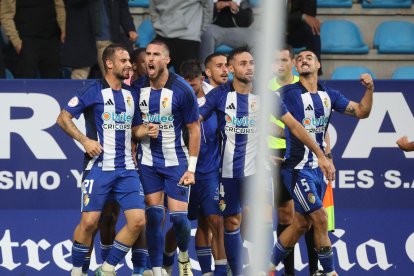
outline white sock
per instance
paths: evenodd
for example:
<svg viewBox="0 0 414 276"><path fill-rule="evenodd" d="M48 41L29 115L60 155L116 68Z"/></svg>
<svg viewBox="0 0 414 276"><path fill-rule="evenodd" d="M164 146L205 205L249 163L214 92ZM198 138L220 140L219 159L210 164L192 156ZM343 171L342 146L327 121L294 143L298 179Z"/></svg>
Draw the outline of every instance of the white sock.
<svg viewBox="0 0 414 276"><path fill-rule="evenodd" d="M213 273L211 272L206 273L202 274L202 276L213 276Z"/></svg>
<svg viewBox="0 0 414 276"><path fill-rule="evenodd" d="M189 260L188 250L183 252L180 251L178 255L178 260L181 262L188 262Z"/></svg>
<svg viewBox="0 0 414 276"><path fill-rule="evenodd" d="M106 262L104 262L102 266L102 270L105 271L115 271L115 266L111 265Z"/></svg>
<svg viewBox="0 0 414 276"><path fill-rule="evenodd" d="M162 268L160 267L152 267L152 269L154 276L162 276Z"/></svg>
<svg viewBox="0 0 414 276"><path fill-rule="evenodd" d="M82 276L82 267L73 267L71 271L71 276Z"/></svg>

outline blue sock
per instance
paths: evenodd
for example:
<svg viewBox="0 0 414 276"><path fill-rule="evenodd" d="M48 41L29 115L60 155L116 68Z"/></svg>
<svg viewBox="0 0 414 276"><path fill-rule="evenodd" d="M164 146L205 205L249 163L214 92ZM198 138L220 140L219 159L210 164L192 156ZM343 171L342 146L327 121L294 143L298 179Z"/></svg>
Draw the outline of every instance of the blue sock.
<svg viewBox="0 0 414 276"><path fill-rule="evenodd" d="M178 211L174 212L170 212L170 217L173 224L173 229L176 237L177 245L181 252L184 252L188 250L191 234L191 224L187 216L188 211Z"/></svg>
<svg viewBox="0 0 414 276"><path fill-rule="evenodd" d="M275 244L273 248L273 250L272 263L276 266L292 251L293 247L287 248L286 248L279 243L279 239Z"/></svg>
<svg viewBox="0 0 414 276"><path fill-rule="evenodd" d="M215 260L215 265L214 276L227 276L227 259L222 259L224 260Z"/></svg>
<svg viewBox="0 0 414 276"><path fill-rule="evenodd" d="M87 273L89 269L90 263L90 257L86 257L82 266L82 271L83 273Z"/></svg>
<svg viewBox="0 0 414 276"><path fill-rule="evenodd" d="M164 236L162 230L162 222L164 215L164 207L160 205L155 205L147 208L146 212L147 218L146 231L146 235L148 250L152 267L161 267L162 263L164 244Z"/></svg>
<svg viewBox="0 0 414 276"><path fill-rule="evenodd" d="M85 259L89 251L89 246L87 245L81 244L75 241L74 242L72 246L72 263L74 267L82 267L85 261Z"/></svg>
<svg viewBox="0 0 414 276"><path fill-rule="evenodd" d="M211 272L211 256L212 254L211 247L201 247L195 246L195 248L197 256L200 266L202 274L206 273Z"/></svg>
<svg viewBox="0 0 414 276"><path fill-rule="evenodd" d="M100 252L101 254L100 255L103 262L105 261L112 247L112 245L105 245L101 243L100 244L101 252Z"/></svg>
<svg viewBox="0 0 414 276"><path fill-rule="evenodd" d="M228 262L234 276L243 275L243 265L242 254L241 254L243 246L242 244L242 240L240 232L240 229L235 229L237 230L231 232L226 230L225 229L224 236L224 244Z"/></svg>
<svg viewBox="0 0 414 276"><path fill-rule="evenodd" d="M146 257L147 259L145 269L146 270L151 270L152 268L152 267L149 255L148 256L148 252Z"/></svg>
<svg viewBox="0 0 414 276"><path fill-rule="evenodd" d="M175 260L176 251L170 252L165 252L164 250L163 257L163 266L169 267L173 265Z"/></svg>
<svg viewBox="0 0 414 276"><path fill-rule="evenodd" d="M318 256L319 260L323 268L325 273L329 273L330 272L335 271L335 266L334 255L331 246L326 246L328 247L323 247L319 249Z"/></svg>
<svg viewBox="0 0 414 276"><path fill-rule="evenodd" d="M131 247L121 243L116 240L115 239L112 247L107 257L106 262L111 265L116 266L125 256L131 248Z"/></svg>
<svg viewBox="0 0 414 276"><path fill-rule="evenodd" d="M133 266L133 273L136 274L142 274L144 271L146 267L147 261L148 252L147 249L137 248L133 248L132 251L132 255L131 259Z"/></svg>

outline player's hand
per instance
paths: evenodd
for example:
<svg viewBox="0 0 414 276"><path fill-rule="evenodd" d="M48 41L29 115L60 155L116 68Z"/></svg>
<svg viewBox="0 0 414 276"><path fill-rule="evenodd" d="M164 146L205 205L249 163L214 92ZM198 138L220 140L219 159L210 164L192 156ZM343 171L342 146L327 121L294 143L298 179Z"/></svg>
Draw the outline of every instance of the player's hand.
<svg viewBox="0 0 414 276"><path fill-rule="evenodd" d="M396 142L400 149L405 150L403 151L407 151L409 147L409 143L410 143L407 136L402 136L404 137L400 137Z"/></svg>
<svg viewBox="0 0 414 276"><path fill-rule="evenodd" d="M273 165L278 167L283 163L284 159L284 158L277 156L270 156L270 159Z"/></svg>
<svg viewBox="0 0 414 276"><path fill-rule="evenodd" d="M181 178L179 182L179 184L184 185L186 186L195 184L195 174L194 172L186 171L182 177Z"/></svg>
<svg viewBox="0 0 414 276"><path fill-rule="evenodd" d="M239 11L239 7L237 3L232 1L226 3L230 3L229 4L230 11L234 14L237 14Z"/></svg>
<svg viewBox="0 0 414 276"><path fill-rule="evenodd" d="M98 143L100 142L87 138L86 140L82 142L82 144L87 154L91 157L97 156L101 154L102 150L102 146Z"/></svg>
<svg viewBox="0 0 414 276"><path fill-rule="evenodd" d="M333 159L329 159L328 157L328 161L330 162L333 174L333 178L330 180L335 180L336 170L335 166L334 165Z"/></svg>
<svg viewBox="0 0 414 276"><path fill-rule="evenodd" d="M320 35L320 27L321 23L320 22L316 17L308 15L305 15L304 18L305 23L309 25L312 31L313 35Z"/></svg>
<svg viewBox="0 0 414 276"><path fill-rule="evenodd" d="M363 86L364 86L368 89L373 91L374 87L373 79L372 78L370 74L364 73L365 74L361 74L360 79L361 82Z"/></svg>
<svg viewBox="0 0 414 276"><path fill-rule="evenodd" d="M138 34L134 31L130 31L128 32L130 41L135 42L138 38Z"/></svg>
<svg viewBox="0 0 414 276"><path fill-rule="evenodd" d="M322 157L318 158L318 163L323 173L328 181L330 180L331 181L335 179L334 169L332 168L331 161L330 161L323 155Z"/></svg>
<svg viewBox="0 0 414 276"><path fill-rule="evenodd" d="M147 126L148 132L148 136L151 138L156 139L158 137L159 131L159 125L157 124L149 123Z"/></svg>

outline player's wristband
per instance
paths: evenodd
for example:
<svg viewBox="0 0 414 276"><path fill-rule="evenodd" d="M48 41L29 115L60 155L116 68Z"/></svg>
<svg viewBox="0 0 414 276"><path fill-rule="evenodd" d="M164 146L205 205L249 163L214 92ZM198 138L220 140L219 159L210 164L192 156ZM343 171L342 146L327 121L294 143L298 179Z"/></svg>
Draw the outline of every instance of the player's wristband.
<svg viewBox="0 0 414 276"><path fill-rule="evenodd" d="M325 153L325 155L327 158L332 160L333 158L333 157L332 153Z"/></svg>
<svg viewBox="0 0 414 276"><path fill-rule="evenodd" d="M193 172L195 172L198 158L195 156L190 156L189 158L188 167L188 171L195 173Z"/></svg>

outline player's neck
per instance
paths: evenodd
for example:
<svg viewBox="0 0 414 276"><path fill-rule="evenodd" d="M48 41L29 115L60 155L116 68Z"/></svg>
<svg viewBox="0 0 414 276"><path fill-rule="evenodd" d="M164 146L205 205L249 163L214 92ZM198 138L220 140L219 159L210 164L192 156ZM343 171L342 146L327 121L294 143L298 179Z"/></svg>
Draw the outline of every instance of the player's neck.
<svg viewBox="0 0 414 276"><path fill-rule="evenodd" d="M310 92L317 92L318 82L317 75L309 74L311 75L308 75L300 76L300 81L303 86Z"/></svg>
<svg viewBox="0 0 414 276"><path fill-rule="evenodd" d="M159 76L154 79L150 79L150 84L151 88L156 89L154 90L162 89L165 85L167 81L169 76L169 72L168 69L165 69Z"/></svg>
<svg viewBox="0 0 414 276"><path fill-rule="evenodd" d="M241 94L248 94L252 92L252 88L253 88L252 82L246 83L239 81L235 79L233 79L233 83L232 83L235 90L237 92Z"/></svg>
<svg viewBox="0 0 414 276"><path fill-rule="evenodd" d="M105 79L106 81L109 85L111 89L116 90L120 90L122 86L122 81L118 79L118 78L111 74L107 73L106 75L105 73Z"/></svg>
<svg viewBox="0 0 414 276"><path fill-rule="evenodd" d="M294 78L293 74L288 74L287 76L283 76L279 77L276 78L277 82L280 86L284 86L288 84L291 84L292 83Z"/></svg>

